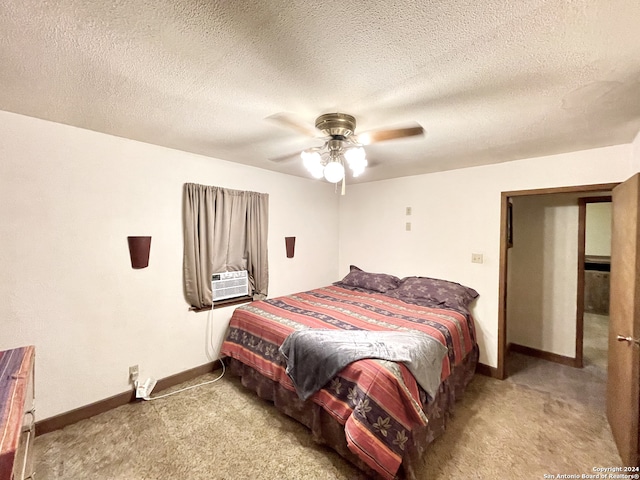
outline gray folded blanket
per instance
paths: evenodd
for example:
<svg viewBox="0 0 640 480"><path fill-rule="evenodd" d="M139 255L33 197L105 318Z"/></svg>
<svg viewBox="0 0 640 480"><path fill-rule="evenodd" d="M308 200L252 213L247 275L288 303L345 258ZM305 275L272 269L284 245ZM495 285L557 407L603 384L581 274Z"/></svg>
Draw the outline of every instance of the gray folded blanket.
<svg viewBox="0 0 640 480"><path fill-rule="evenodd" d="M437 392L441 376L442 361L448 349L433 338L422 332L416 331L381 331L305 329L290 334L279 349L287 364L286 371L293 383L300 398L305 400L319 390L341 370L350 363L365 358L373 358L401 362L405 364L425 391L433 398Z"/></svg>

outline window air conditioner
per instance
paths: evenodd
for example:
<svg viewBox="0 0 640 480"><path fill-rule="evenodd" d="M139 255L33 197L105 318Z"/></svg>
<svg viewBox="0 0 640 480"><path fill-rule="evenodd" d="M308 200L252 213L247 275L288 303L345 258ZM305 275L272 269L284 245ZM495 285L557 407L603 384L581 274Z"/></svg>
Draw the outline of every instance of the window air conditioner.
<svg viewBox="0 0 640 480"><path fill-rule="evenodd" d="M231 298L249 295L249 284L247 270L241 271L222 272L212 274L212 298L213 302Z"/></svg>

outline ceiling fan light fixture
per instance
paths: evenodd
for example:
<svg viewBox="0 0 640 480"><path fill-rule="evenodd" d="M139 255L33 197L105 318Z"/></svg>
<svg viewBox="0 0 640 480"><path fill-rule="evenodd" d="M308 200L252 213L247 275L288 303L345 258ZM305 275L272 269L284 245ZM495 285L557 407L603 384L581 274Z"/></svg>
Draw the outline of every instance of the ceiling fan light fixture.
<svg viewBox="0 0 640 480"><path fill-rule="evenodd" d="M338 160L333 160L328 163L324 168L324 178L331 183L337 183L343 179L345 175L345 170L343 164Z"/></svg>
<svg viewBox="0 0 640 480"><path fill-rule="evenodd" d="M323 177L323 172L324 168L322 164L322 158L320 153L316 151L302 151L301 156L302 160L305 167L311 174L314 178L319 179Z"/></svg>
<svg viewBox="0 0 640 480"><path fill-rule="evenodd" d="M355 168L351 167L353 177L357 177L364 172L364 167L360 168Z"/></svg>
<svg viewBox="0 0 640 480"><path fill-rule="evenodd" d="M356 177L363 173L365 168L368 164L365 151L361 146L356 146L358 147L351 148L346 151L344 155L347 162L352 171L353 176Z"/></svg>
<svg viewBox="0 0 640 480"><path fill-rule="evenodd" d="M354 162L360 162L366 158L366 154L364 150L361 146L358 146L353 148L349 148L344 155L347 160L350 164Z"/></svg>
<svg viewBox="0 0 640 480"><path fill-rule="evenodd" d="M319 139L318 131L325 135L323 146L310 148L300 153L305 167L316 179L324 178L333 184L345 179L345 163L349 168L354 178L362 174L368 165L364 146L384 141L424 135L424 128L414 121L411 126L373 130L359 134L355 134L356 120L354 116L337 112L323 114L316 118L315 130L305 123L297 120L289 114L276 114L268 117L309 136ZM272 160L277 161L290 159L293 155L286 155Z"/></svg>

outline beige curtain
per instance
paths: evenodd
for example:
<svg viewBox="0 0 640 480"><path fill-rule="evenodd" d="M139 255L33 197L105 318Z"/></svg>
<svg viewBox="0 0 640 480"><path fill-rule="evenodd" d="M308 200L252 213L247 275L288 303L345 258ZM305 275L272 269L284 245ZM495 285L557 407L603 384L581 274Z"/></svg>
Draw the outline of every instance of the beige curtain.
<svg viewBox="0 0 640 480"><path fill-rule="evenodd" d="M268 287L268 268L267 247L268 225L268 194L228 189L189 183L184 185L184 282L186 299L194 307L200 308L212 305L211 274L217 272L247 270L250 282L250 294L256 300L266 298Z"/></svg>

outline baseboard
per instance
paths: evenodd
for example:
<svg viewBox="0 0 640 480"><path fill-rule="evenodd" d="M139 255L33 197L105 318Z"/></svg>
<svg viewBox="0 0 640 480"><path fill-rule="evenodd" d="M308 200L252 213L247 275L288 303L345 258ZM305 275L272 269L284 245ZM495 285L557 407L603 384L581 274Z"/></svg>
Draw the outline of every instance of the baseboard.
<svg viewBox="0 0 640 480"><path fill-rule="evenodd" d="M530 356L572 367L578 367L576 358L568 357L561 355L544 351L534 348L512 343L508 344L508 351Z"/></svg>
<svg viewBox="0 0 640 480"><path fill-rule="evenodd" d="M36 422L35 428L37 436L60 429L77 422L105 412L136 400L133 390L130 390L73 410ZM214 361L158 380L156 385L154 391L160 391L215 370L221 367L220 360Z"/></svg>
<svg viewBox="0 0 640 480"><path fill-rule="evenodd" d="M478 363L476 367L476 373L479 374L493 378L497 378L498 379L500 378L498 374L498 369L482 363Z"/></svg>

